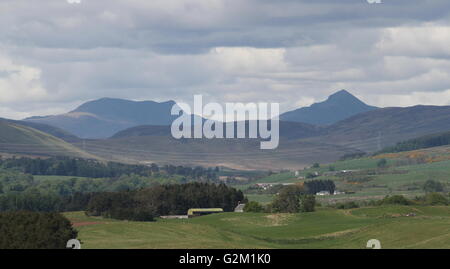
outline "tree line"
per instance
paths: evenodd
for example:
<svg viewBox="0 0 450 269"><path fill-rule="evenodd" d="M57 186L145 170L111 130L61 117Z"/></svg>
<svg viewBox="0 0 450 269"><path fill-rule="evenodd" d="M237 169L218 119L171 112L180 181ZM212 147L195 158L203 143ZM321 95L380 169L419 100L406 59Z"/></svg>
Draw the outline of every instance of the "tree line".
<svg viewBox="0 0 450 269"><path fill-rule="evenodd" d="M307 193L310 194L315 194L322 191L327 191L331 194L333 194L336 188L334 181L330 180L309 180L311 181L306 181L304 184L306 188Z"/></svg>
<svg viewBox="0 0 450 269"><path fill-rule="evenodd" d="M450 145L450 132L441 133L437 134L429 135L413 139L397 143L396 145L385 148L376 154L383 153L393 153L420 149L441 146L446 145Z"/></svg>
<svg viewBox="0 0 450 269"><path fill-rule="evenodd" d="M180 176L175 176L161 175L158 177L154 176L124 175L114 178L104 178L100 179L90 178L37 178L28 174L13 170L0 169L0 196L15 193L33 193L52 194L64 196L68 196L77 193L100 192L107 191L111 192L138 189L153 186L159 184L186 183L194 180Z"/></svg>
<svg viewBox="0 0 450 269"><path fill-rule="evenodd" d="M78 211L86 211L88 215L126 220L145 221L151 221L156 217L163 215L173 215L186 214L189 208L222 208L226 211L233 211L239 202L246 202L245 197L241 191L227 186L223 184L203 183L188 183L184 184L177 184L157 185L147 188L143 188L138 190L111 192L79 193L63 196L55 194L45 194L37 192L9 193L0 196L0 211L18 211L55 212Z"/></svg>
<svg viewBox="0 0 450 269"><path fill-rule="evenodd" d="M100 216L111 218L144 221L151 221L155 217L163 215L186 215L189 208L222 208L225 212L229 212L233 211L239 202L245 202L245 197L241 191L222 184L196 183L190 183L186 184L179 184L161 185L134 191L108 193L104 192L93 196L87 207L87 215Z"/></svg>
<svg viewBox="0 0 450 269"><path fill-rule="evenodd" d="M101 162L94 160L65 157L55 157L43 159L41 158L25 158L27 157L3 159L0 156L0 167L9 169L13 168L22 171L23 173L35 175L50 175L67 176L97 178L113 178L132 174L142 176L160 176L161 174L174 175L178 175L195 179L216 180L219 168L187 167L170 165L158 166L157 164L145 165L134 165L115 162Z"/></svg>
<svg viewBox="0 0 450 269"><path fill-rule="evenodd" d="M85 210L91 199L97 193L76 193L71 195L65 196L54 194L45 194L37 192L26 192L24 193L11 193L0 195L0 212L13 211L51 212L58 212L81 211Z"/></svg>

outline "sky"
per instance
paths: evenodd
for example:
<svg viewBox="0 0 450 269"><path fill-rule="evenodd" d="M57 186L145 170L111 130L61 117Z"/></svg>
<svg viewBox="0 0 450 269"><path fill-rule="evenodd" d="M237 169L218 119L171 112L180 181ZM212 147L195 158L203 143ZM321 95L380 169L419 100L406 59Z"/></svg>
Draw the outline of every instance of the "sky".
<svg viewBox="0 0 450 269"><path fill-rule="evenodd" d="M19 119L31 116L57 114L69 111L86 101L106 97L140 100L191 102L194 94L202 94L206 102L279 102L282 112L324 100L329 95L341 89L346 89L368 104L377 106L450 105L450 2L446 0L383 0L381 4L370 4L365 0L151 0L0 0L0 117Z"/></svg>

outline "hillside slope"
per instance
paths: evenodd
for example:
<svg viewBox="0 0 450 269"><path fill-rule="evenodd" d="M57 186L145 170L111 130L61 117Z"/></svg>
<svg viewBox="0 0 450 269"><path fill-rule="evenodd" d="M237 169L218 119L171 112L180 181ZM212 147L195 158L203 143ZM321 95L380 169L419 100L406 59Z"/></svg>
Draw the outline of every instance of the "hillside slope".
<svg viewBox="0 0 450 269"><path fill-rule="evenodd" d="M5 120L0 120L0 153L33 155L40 156L67 156L89 158L96 158L94 155L86 153L74 146L60 139L35 129Z"/></svg>
<svg viewBox="0 0 450 269"><path fill-rule="evenodd" d="M327 127L326 133L310 140L311 142L326 141L329 143L353 148L368 152L379 151L385 147L393 145L398 142L430 134L442 132L450 130L450 106L415 106L403 108L399 107L378 109L373 111L362 113Z"/></svg>
<svg viewBox="0 0 450 269"><path fill-rule="evenodd" d="M259 139L182 139L178 140L168 136L136 136L131 137L85 141L86 151L106 159L124 162L154 163L194 166L222 166L239 169L254 169L273 170L289 168L296 169L309 165L314 161L331 162L346 154L360 152L353 149L342 146L325 143L317 143L294 140L282 139L278 148L274 150L261 150ZM81 143L76 145L82 147Z"/></svg>
<svg viewBox="0 0 450 269"><path fill-rule="evenodd" d="M267 169L288 168L297 168L309 165L315 162L324 162L335 161L347 153L366 152L374 152L398 142L428 134L441 132L450 130L450 107L424 106L401 108L384 108L362 113L327 127L317 127L305 124L289 122L280 122L280 145L278 149L271 151L259 150L259 141L254 139L250 140L224 139L209 140L205 139L190 139L176 140L171 137L169 127L153 126L142 126L129 129L116 134L113 139L90 141L90 150L94 153L105 157L110 156L138 161L175 162L184 164L225 165L242 168L247 167Z"/></svg>
<svg viewBox="0 0 450 269"><path fill-rule="evenodd" d="M325 128L303 123L281 121L279 122L280 132L280 137L286 139L294 139L305 138L320 135L325 130ZM171 136L171 126L163 126L143 125L126 129L115 134L110 138L125 138L130 137L153 136ZM230 125L232 123L221 123L223 126L224 133L223 131L224 136L226 136L226 130ZM247 131L249 128L250 122L246 120L245 125ZM236 123L234 123L235 127L235 138L237 133L237 128ZM259 123L252 122L259 128ZM270 121L266 124L270 129ZM245 135L248 136L248 130Z"/></svg>
<svg viewBox="0 0 450 269"><path fill-rule="evenodd" d="M1 119L1 120L5 120L19 125L26 126L43 132L61 139L69 143L74 142L80 141L80 138L62 129L46 124L34 122L5 119Z"/></svg>

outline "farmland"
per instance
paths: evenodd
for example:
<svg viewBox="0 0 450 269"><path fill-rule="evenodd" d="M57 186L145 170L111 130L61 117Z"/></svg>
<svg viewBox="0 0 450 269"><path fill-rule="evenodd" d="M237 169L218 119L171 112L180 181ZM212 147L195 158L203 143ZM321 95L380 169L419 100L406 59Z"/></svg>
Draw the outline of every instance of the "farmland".
<svg viewBox="0 0 450 269"><path fill-rule="evenodd" d="M335 182L338 190L347 192L344 194L320 197L319 200L324 203L334 203L339 201L360 200L375 200L380 199L387 195L394 195L399 194L412 198L424 194L422 187L427 180L432 180L439 181L446 187L447 191L450 190L450 146L439 147L406 152L385 154L349 160L339 161L328 164L323 164L315 168L311 167L303 170L299 170L298 177L292 172L284 172L265 177L244 185L236 185L236 187L245 191L249 186L259 183L300 183L309 180L307 174L319 173L319 177L314 177L314 179L330 179ZM272 199L274 195L266 194L252 194L247 197L255 201L266 203ZM387 162L386 167L378 168L378 162L382 159L386 159ZM343 170L348 173L338 173Z"/></svg>
<svg viewBox="0 0 450 269"><path fill-rule="evenodd" d="M346 191L346 194L317 197L320 205L315 212L294 214L256 213L227 213L211 215L192 219L176 220L158 219L154 222L144 222L122 221L97 217L88 217L82 212L70 212L64 214L73 222L84 248L236 248L365 248L368 240L373 238L381 241L383 248L448 248L450 244L450 206L445 206L401 205L363 206L359 208L342 210L328 207L338 202L378 200L388 195L401 194L412 199L425 193L421 186L429 179L440 181L448 191L450 180L450 147L446 146L415 151L371 156L325 164L301 170L296 174L292 171L274 173L268 176L262 176L249 182L237 183L232 185L244 191L257 183L301 183L312 179L307 175L318 174L314 179L332 179L336 184L338 190ZM276 194L253 193L246 196L249 200L267 204L272 201ZM381 159L386 159L385 167L378 167ZM52 180L52 177L37 177L42 180Z"/></svg>
<svg viewBox="0 0 450 269"><path fill-rule="evenodd" d="M165 220L159 219L155 222L139 222L121 221L85 216L83 212L71 212L65 214L74 224L79 233L83 248L130 248L163 249L223 248L365 248L368 240L374 238L380 240L383 248L448 248L450 244L450 207L442 206L431 207L419 206L382 206L384 207L362 208L349 210L323 209L311 213L293 214L237 213L227 213L204 216L199 218L180 220ZM414 217L407 217L408 213L414 213Z"/></svg>

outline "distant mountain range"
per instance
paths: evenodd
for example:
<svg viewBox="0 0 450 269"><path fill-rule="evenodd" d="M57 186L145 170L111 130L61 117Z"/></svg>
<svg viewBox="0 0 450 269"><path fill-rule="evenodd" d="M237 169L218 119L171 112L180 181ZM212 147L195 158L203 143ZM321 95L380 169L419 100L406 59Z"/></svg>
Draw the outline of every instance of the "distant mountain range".
<svg viewBox="0 0 450 269"><path fill-rule="evenodd" d="M176 102L170 101L160 103L151 101L145 101L139 102L120 99L104 98L83 104L74 110L68 113L59 115L40 117L33 117L25 119L24 121L30 122L47 124L67 131L81 138L107 138L122 130L139 125L170 125L177 116L172 116L171 111L172 107Z"/></svg>
<svg viewBox="0 0 450 269"><path fill-rule="evenodd" d="M21 121L0 119L0 153L15 153L48 156L60 155L67 156L79 156L132 163L147 163L154 162L164 164L227 166L235 168L270 169L295 169L316 162L331 162L346 154L378 151L384 148L409 139L450 130L450 106L426 106L377 108L366 105L344 90L332 95L324 102L283 114L280 123L280 147L275 150L263 151L259 149L260 139L173 139L170 132L170 124L175 117L170 114L171 107L176 103L172 101L160 103L152 102L138 102L107 98L89 102L66 114L46 117L34 117ZM295 122L314 110L321 116L311 120L317 124ZM340 115L326 116L333 111ZM80 139L73 134L92 139ZM349 116L336 122L340 117ZM290 118L297 115L296 119Z"/></svg>
<svg viewBox="0 0 450 269"><path fill-rule="evenodd" d="M347 153L374 152L402 141L424 135L442 132L450 130L450 106L416 106L403 108L382 108L358 114L328 126L317 126L301 123L280 121L280 147L273 151L259 151L258 140L240 139L173 139L170 134L170 126L140 126L121 131L110 139L96 140L89 140L89 152L107 158L115 158L121 161L131 160L140 161L168 162L191 165L199 164L206 165L220 164L237 168L245 168L263 169L269 167L276 169L293 168L316 162L327 162L338 159Z"/></svg>
<svg viewBox="0 0 450 269"><path fill-rule="evenodd" d="M44 124L56 127L82 138L88 138L95 139L108 138L121 131L138 126L144 125L159 126L169 126L177 116L171 116L171 107L177 103L170 101L160 103L151 101L145 101L139 102L119 99L105 98L98 100L87 102L69 113L58 115L39 117L33 117L25 119L26 122ZM326 101L285 113L280 116L281 121L288 121L305 123L315 125L328 125L350 117L359 113L376 109L376 107L366 105L347 91L343 90L330 96Z"/></svg>
<svg viewBox="0 0 450 269"><path fill-rule="evenodd" d="M345 119L357 114L377 109L377 107L367 105L344 89L335 93L328 97L326 101L314 104L309 107L300 108L280 115L280 120L287 121L307 123L315 125L329 125Z"/></svg>

